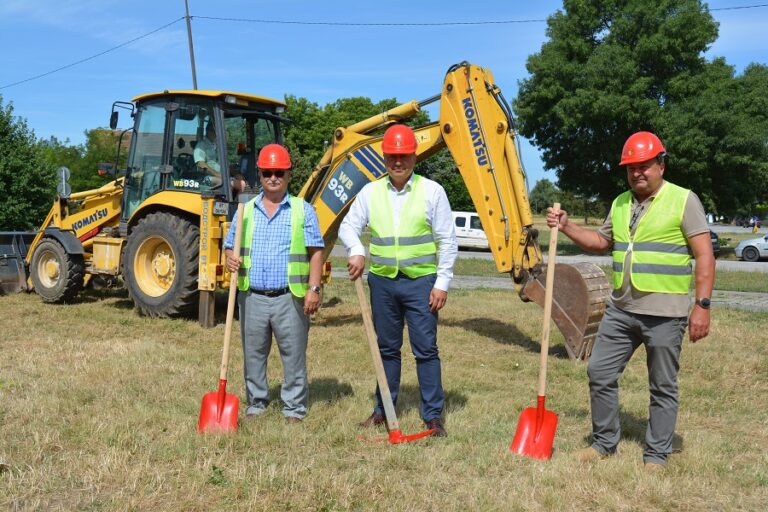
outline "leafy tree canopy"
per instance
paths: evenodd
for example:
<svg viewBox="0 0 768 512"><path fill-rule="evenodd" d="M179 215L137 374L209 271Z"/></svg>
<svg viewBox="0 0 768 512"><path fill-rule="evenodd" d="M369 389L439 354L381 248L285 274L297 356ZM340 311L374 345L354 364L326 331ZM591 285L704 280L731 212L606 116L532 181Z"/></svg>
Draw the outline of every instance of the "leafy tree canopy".
<svg viewBox="0 0 768 512"><path fill-rule="evenodd" d="M549 179L541 179L536 184L531 191L529 197L529 201L534 213L541 213L545 211L547 207L552 205L553 203L561 201L561 192Z"/></svg>
<svg viewBox="0 0 768 512"><path fill-rule="evenodd" d="M546 212L547 207L552 206L555 202L559 202L562 208L574 215L583 215L587 220L589 217L602 218L607 214L604 204L595 197L587 197L561 190L548 179L543 179L538 181L530 193L529 200L534 213L542 214Z"/></svg>
<svg viewBox="0 0 768 512"><path fill-rule="evenodd" d="M123 148L120 154L120 162L115 162L119 137L119 133L100 128L85 131L86 143L79 145L70 145L68 140L62 142L54 137L41 141L44 157L48 163L56 168L64 166L70 169L70 176L69 183L73 192L77 192L97 188L114 179L111 175L102 176L97 173L98 164L103 163L117 164L117 168L124 168L127 160L127 140L123 141Z"/></svg>
<svg viewBox="0 0 768 512"><path fill-rule="evenodd" d="M545 167L556 171L561 188L587 197L596 195L606 203L627 187L625 171L617 165L623 143L630 134L642 130L654 131L663 140L670 157L665 177L698 193L710 209L725 213L755 202L766 193L765 167L768 135L765 100L768 95L765 66L752 66L740 77L734 77L733 69L720 58L708 63L702 55L717 38L717 24L700 0L663 0L655 3L642 0L564 0L564 9L548 18L547 40L540 52L529 57L527 64L530 77L522 82L515 104L521 133L542 149Z"/></svg>
<svg viewBox="0 0 768 512"><path fill-rule="evenodd" d="M54 168L46 163L41 148L36 139L33 131L28 128L25 120L14 116L12 104L3 107L0 96L0 198L0 230L26 230L36 228L49 209L55 188Z"/></svg>

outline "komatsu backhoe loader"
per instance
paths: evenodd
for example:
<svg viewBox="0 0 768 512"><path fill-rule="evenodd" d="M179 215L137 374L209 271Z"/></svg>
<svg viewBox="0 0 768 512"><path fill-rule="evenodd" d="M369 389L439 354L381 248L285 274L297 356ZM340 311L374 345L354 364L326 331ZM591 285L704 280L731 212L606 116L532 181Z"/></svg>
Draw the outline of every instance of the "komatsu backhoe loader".
<svg viewBox="0 0 768 512"><path fill-rule="evenodd" d="M121 276L137 309L150 316L177 316L197 309L201 325L212 326L214 319L214 290L228 285L222 246L236 199L227 183L235 172L243 174L253 187L257 182L255 155L264 144L282 141L283 103L263 97L220 91L166 91L135 97L132 103L115 102L110 127L115 128L120 107L130 110L134 121L125 175L96 190L70 194L66 182L66 170L62 169L59 193L48 216L30 246L26 261L32 287L48 302L62 302L74 298L90 275ZM414 128L419 142L417 157L422 161L445 146L450 151L479 214L499 272L509 274L522 299L543 304L543 263L526 191L524 175L519 161L511 112L489 70L463 62L448 69L441 93L422 102L412 101L348 127L335 129L331 144L299 194L316 207L328 257L336 239L338 227L361 186L386 175L381 149L382 132L391 124L411 120L426 104L441 101L438 121ZM564 336L570 357L587 359L609 288L603 272L591 263L571 265L558 264L553 318ZM200 165L202 146L218 164ZM215 124L216 140L203 140L209 124Z"/></svg>
<svg viewBox="0 0 768 512"><path fill-rule="evenodd" d="M223 261L222 238L228 228L231 210L236 201L228 181L237 172L254 184L256 179L255 152L263 145L281 141L284 103L268 98L231 92L194 90L190 91L166 91L138 96L131 102L115 102L109 126L115 130L120 109L130 110L134 126L123 135L130 135L130 147L124 175L96 190L71 193L67 184L68 170L61 167L58 194L48 215L29 248L26 258L30 286L47 302L67 302L82 289L85 279L93 275L112 277L120 275L136 308L146 315L166 317L188 314L198 309L201 324L212 327L214 320L214 291L228 283Z"/></svg>

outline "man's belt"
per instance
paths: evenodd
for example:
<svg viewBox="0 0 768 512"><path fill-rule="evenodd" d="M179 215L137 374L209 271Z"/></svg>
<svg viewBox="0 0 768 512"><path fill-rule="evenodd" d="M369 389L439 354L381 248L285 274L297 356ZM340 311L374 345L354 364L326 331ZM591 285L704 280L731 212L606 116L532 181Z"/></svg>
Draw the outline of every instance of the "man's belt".
<svg viewBox="0 0 768 512"><path fill-rule="evenodd" d="M290 291L290 287L283 287L285 288L263 290L251 289L250 292L259 295L270 297L275 297L283 295Z"/></svg>

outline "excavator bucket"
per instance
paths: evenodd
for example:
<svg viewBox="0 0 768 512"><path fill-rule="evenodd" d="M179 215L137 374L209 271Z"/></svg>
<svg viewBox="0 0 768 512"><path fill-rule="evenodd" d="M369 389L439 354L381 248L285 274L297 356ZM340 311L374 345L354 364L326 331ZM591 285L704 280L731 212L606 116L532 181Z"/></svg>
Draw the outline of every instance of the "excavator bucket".
<svg viewBox="0 0 768 512"><path fill-rule="evenodd" d="M604 313L606 300L612 290L603 271L592 263L581 262L573 264L555 263L555 287L553 291L552 318L564 337L566 350L572 359L587 360L591 353L598 327ZM531 301L543 307L544 303L546 272L540 272L536 277L527 282L520 292L520 297L525 301Z"/></svg>

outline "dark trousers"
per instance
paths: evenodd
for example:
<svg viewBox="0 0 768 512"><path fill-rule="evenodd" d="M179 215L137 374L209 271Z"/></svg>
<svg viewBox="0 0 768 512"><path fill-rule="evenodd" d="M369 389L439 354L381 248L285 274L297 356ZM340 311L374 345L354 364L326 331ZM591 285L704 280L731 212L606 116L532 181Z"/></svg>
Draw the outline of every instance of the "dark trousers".
<svg viewBox="0 0 768 512"><path fill-rule="evenodd" d="M374 325L377 335L379 348L393 401L396 405L399 392L401 371L401 349L403 342L404 323L407 323L411 348L416 360L416 366L421 398L420 413L423 420L428 421L441 417L445 400L441 379L441 368L437 344L437 325L438 315L429 310L429 297L436 279L435 274L414 279L410 279L400 274L392 279L368 273L368 282L370 289ZM375 411L384 415L380 392L377 385L376 393L377 401Z"/></svg>

